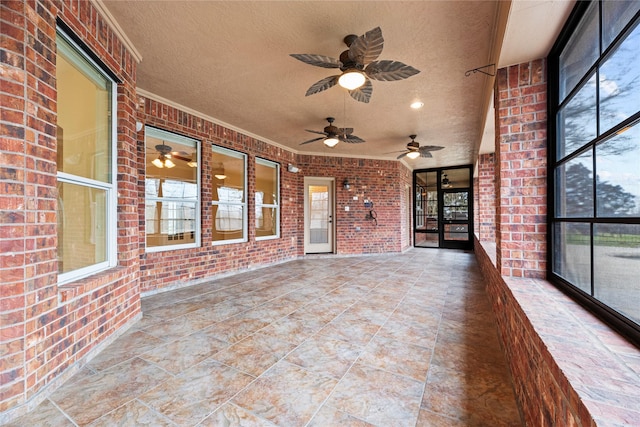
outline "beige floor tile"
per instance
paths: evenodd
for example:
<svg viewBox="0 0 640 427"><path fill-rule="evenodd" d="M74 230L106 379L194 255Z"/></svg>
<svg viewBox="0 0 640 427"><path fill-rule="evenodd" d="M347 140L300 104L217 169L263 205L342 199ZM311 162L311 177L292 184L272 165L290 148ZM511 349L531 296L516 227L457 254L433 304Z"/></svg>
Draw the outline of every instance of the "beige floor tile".
<svg viewBox="0 0 640 427"><path fill-rule="evenodd" d="M403 425L410 426L414 425L417 419L423 390L423 383L401 376L356 363L342 379L328 400L327 404L341 411L360 419L376 425Z"/></svg>
<svg viewBox="0 0 640 427"><path fill-rule="evenodd" d="M323 376L301 368L295 365L282 361L276 365L239 394L233 398L233 403L251 412L280 426L304 426L312 417L323 402L334 388L337 381L327 376Z"/></svg>
<svg viewBox="0 0 640 427"><path fill-rule="evenodd" d="M381 336L377 336L365 347L364 351L358 360L358 363L366 365L409 377L418 381L425 382L432 354L432 350L427 348L386 338Z"/></svg>
<svg viewBox="0 0 640 427"><path fill-rule="evenodd" d="M292 427L445 426L522 426L507 367L499 344L495 322L473 254L435 249L414 249L401 254L358 257L309 257L142 298L143 318L93 359L38 407L8 426L44 425L60 426L71 425L135 426L139 425Z"/></svg>
<svg viewBox="0 0 640 427"><path fill-rule="evenodd" d="M354 344L338 340L319 334L307 340L287 356L286 360L292 363L311 371L338 379L342 377L355 361L362 351L362 347Z"/></svg>
<svg viewBox="0 0 640 427"><path fill-rule="evenodd" d="M250 383L254 378L233 368L221 364L213 360L207 360L191 368L174 378L168 380L152 390L141 395L139 399L147 405L167 417L180 426L191 426L195 425L209 415Z"/></svg>
<svg viewBox="0 0 640 427"><path fill-rule="evenodd" d="M288 353L295 348L294 344L279 339L275 337L259 333L253 335L238 342L216 354L213 358L220 362L257 377L281 359Z"/></svg>

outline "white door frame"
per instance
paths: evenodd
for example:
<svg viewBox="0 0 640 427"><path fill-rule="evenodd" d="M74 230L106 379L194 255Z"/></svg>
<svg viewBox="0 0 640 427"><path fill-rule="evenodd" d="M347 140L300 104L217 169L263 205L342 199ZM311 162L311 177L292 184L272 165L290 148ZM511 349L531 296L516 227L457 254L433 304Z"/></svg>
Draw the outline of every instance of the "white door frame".
<svg viewBox="0 0 640 427"><path fill-rule="evenodd" d="M304 253L334 253L335 247L335 179L324 177L304 177ZM328 198L327 201L327 210L320 220L324 222L326 230L322 235L317 243L312 243L310 194L309 190L311 186L326 186Z"/></svg>

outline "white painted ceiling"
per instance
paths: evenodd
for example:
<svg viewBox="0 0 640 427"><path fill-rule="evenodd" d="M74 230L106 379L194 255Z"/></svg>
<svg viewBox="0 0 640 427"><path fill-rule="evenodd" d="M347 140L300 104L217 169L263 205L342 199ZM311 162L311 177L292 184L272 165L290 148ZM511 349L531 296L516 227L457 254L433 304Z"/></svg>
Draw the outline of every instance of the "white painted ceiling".
<svg viewBox="0 0 640 427"><path fill-rule="evenodd" d="M432 153L434 158L403 159L413 169L469 164L474 163L484 137L483 151L492 151L493 139L491 104L493 78L477 72L465 77L465 71L496 63L488 70L546 56L573 5L572 1L152 1L102 0L102 4L141 56L137 72L137 82L142 94L166 100L245 133L290 149L298 153L388 159L395 159L405 148L412 133L422 145L438 145L446 148ZM304 93L314 83L339 71L306 65L288 55L294 53L319 54L337 58L346 47L342 39L349 34L361 35L377 26L381 27L385 42L380 59L397 60L421 70L419 74L402 81L373 81L373 94L369 104L357 102L338 86L308 97ZM367 141L361 144L341 144L329 149L320 141L304 145L299 144L314 137L307 129L322 131L329 116L335 117L337 127L354 127L354 134ZM408 105L417 99L425 103L421 110L412 110Z"/></svg>

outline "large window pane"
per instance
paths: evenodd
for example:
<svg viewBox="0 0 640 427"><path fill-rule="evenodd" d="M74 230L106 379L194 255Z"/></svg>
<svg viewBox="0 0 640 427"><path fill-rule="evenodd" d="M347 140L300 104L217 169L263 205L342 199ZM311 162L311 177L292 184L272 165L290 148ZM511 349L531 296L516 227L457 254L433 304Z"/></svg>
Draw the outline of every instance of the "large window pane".
<svg viewBox="0 0 640 427"><path fill-rule="evenodd" d="M212 156L212 180L213 229L212 236L214 243L228 243L246 241L247 222L245 174L246 166L246 156L241 153L219 147L214 146Z"/></svg>
<svg viewBox="0 0 640 427"><path fill-rule="evenodd" d="M256 181L255 204L255 225L257 238L266 237L275 237L279 235L279 169L278 164L260 159L256 159Z"/></svg>
<svg viewBox="0 0 640 427"><path fill-rule="evenodd" d="M62 182L58 182L58 261L58 273L65 273L102 263L107 262L107 190L92 188L85 186Z"/></svg>
<svg viewBox="0 0 640 427"><path fill-rule="evenodd" d="M111 82L88 62L67 42L62 38L58 39L58 55L56 69L58 96L57 100L58 120L57 138L58 142L57 155L57 163L58 171L102 182L111 182L111 128L112 106Z"/></svg>
<svg viewBox="0 0 640 427"><path fill-rule="evenodd" d="M554 237L553 272L588 294L591 294L591 248L590 225L579 223L556 223L554 229Z"/></svg>
<svg viewBox="0 0 640 427"><path fill-rule="evenodd" d="M595 62L599 55L598 6L597 2L593 2L560 55L559 60L560 69L559 72L559 78L560 84L559 89L561 102L568 95L587 72L587 71Z"/></svg>
<svg viewBox="0 0 640 427"><path fill-rule="evenodd" d="M631 33L606 61L601 67L599 80L600 112L600 133L603 133L636 113L640 108L640 25L637 25Z"/></svg>
<svg viewBox="0 0 640 427"><path fill-rule="evenodd" d="M57 54L56 63L57 98L57 187L58 191L57 230L58 283L63 284L82 278L115 265L117 261L116 244L116 210L113 132L114 128L116 84L94 63L62 32L58 29L56 41Z"/></svg>
<svg viewBox="0 0 640 427"><path fill-rule="evenodd" d="M640 123L617 135L596 147L596 163L597 177L596 184L597 206L597 216L602 217L640 217Z"/></svg>
<svg viewBox="0 0 640 427"><path fill-rule="evenodd" d="M555 177L556 187L556 216L565 218L592 217L594 212L593 199L593 177L592 158L591 151L589 151L569 161L557 168Z"/></svg>
<svg viewBox="0 0 640 427"><path fill-rule="evenodd" d="M605 50L618 35L631 19L640 9L640 2L636 0L616 0L614 1L607 1L602 4L603 26L602 34L603 40L603 50Z"/></svg>
<svg viewBox="0 0 640 427"><path fill-rule="evenodd" d="M197 246L199 242L199 175L197 141L172 133L153 128L147 127L145 132L146 162L145 191L146 200L145 211L146 246L148 251L153 251Z"/></svg>
<svg viewBox="0 0 640 427"><path fill-rule="evenodd" d="M594 228L594 296L603 302L636 322L640 323L640 224L596 224Z"/></svg>
<svg viewBox="0 0 640 427"><path fill-rule="evenodd" d="M594 74L587 82L565 106L558 112L558 129L557 160L561 159L579 149L591 141L597 136L596 87L596 79Z"/></svg>

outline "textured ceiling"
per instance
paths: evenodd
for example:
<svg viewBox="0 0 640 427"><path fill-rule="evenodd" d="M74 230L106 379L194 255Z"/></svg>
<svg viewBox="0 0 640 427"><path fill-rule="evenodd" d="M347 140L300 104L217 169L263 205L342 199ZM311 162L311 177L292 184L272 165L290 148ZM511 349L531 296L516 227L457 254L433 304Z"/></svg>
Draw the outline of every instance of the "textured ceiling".
<svg viewBox="0 0 640 427"><path fill-rule="evenodd" d="M243 132L291 149L299 153L393 159L405 148L412 133L422 145L438 145L446 148L435 152L432 159L404 160L413 169L474 163L483 136L490 103L493 78L480 73L465 76L465 71L490 64L507 65L513 55L501 56L503 35L506 29L529 41L511 49L516 53L519 62L544 56L571 6L570 2L554 1L512 2L470 1L376 1L364 2L330 1L109 1L101 2L142 57L138 70L138 87L143 94L170 101ZM377 26L381 27L385 42L380 58L400 61L422 71L409 79L393 82L373 81L373 95L369 104L357 102L338 86L305 98L305 91L316 81L335 74L337 70L314 67L290 57L291 53L320 54L337 58L346 47L342 39L349 34L360 35ZM341 144L327 149L321 141L299 145L315 136L304 129L322 130L329 116L335 117L337 127L354 127L354 134L367 141L362 144ZM550 21L559 21L545 38L536 42L518 33L519 23L507 22L510 11L534 32L536 19L548 27ZM409 106L416 99L425 103L421 110L412 110ZM549 7L562 12L549 20Z"/></svg>

